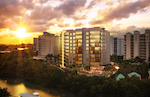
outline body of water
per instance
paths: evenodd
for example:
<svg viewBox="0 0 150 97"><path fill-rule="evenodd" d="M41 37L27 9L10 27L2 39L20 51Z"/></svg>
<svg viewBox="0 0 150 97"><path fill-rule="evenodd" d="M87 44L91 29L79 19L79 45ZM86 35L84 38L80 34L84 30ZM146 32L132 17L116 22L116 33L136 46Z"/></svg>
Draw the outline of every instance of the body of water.
<svg viewBox="0 0 150 97"><path fill-rule="evenodd" d="M20 79L4 78L6 79L2 78L4 79L0 79L0 87L7 88L8 92L10 92L12 96L19 97L18 93L19 94L22 93L31 92L29 93L38 92L40 95L40 97L77 97L73 94L68 92L63 91L59 91L49 88L44 88L43 86L27 82Z"/></svg>

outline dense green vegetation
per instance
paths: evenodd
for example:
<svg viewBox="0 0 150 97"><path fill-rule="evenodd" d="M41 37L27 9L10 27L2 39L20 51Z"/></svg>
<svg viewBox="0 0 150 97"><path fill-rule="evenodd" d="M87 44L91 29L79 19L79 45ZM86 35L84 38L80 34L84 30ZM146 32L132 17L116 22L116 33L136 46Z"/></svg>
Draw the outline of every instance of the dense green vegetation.
<svg viewBox="0 0 150 97"><path fill-rule="evenodd" d="M40 84L46 87L55 88L60 90L69 91L83 97L83 96L88 97L150 97L150 80L146 79L139 80L138 78L134 77L131 78L127 77L117 82L114 77L106 79L104 76L96 77L98 76L88 77L84 75L77 75L76 73L72 73L72 75L71 75L66 72L64 72L59 69L55 67L51 67L49 64L45 64L45 62L41 61L34 60L30 57L32 57L34 53L31 51L27 50L25 51L16 51L6 54L0 54L0 77L20 78L24 79L24 80L32 82L38 84Z"/></svg>
<svg viewBox="0 0 150 97"><path fill-rule="evenodd" d="M112 55L111 57L111 61L115 62L116 65L119 65L120 69L118 70L117 74L120 73L124 74L125 75L129 74L127 73L135 72L139 73L142 77L143 78L148 78L149 74L148 76L148 69L150 68L149 65L144 62L143 61L140 57L136 57L135 59L125 60L123 60L123 56Z"/></svg>

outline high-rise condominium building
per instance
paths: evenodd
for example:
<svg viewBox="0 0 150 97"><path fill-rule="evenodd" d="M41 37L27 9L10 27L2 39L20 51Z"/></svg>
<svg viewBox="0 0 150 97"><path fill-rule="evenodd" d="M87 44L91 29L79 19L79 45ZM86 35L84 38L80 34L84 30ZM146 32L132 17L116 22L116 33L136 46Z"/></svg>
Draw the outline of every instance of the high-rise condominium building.
<svg viewBox="0 0 150 97"><path fill-rule="evenodd" d="M70 65L75 64L73 65L85 64L86 66L90 66L90 69L101 69L101 65L105 65L110 63L110 52L109 48L110 44L110 33L103 28L97 27L93 28L86 28L71 30L67 30L62 32L60 36L60 55L61 59L60 64L67 66Z"/></svg>
<svg viewBox="0 0 150 97"><path fill-rule="evenodd" d="M134 34L133 34L129 32L125 34L127 35L124 35L124 59L130 59L134 58L138 56L146 62L150 61L149 60L150 54L150 30L146 29L144 34L140 34L140 32L138 31L134 31Z"/></svg>
<svg viewBox="0 0 150 97"><path fill-rule="evenodd" d="M115 55L122 56L124 53L124 44L123 40L125 40L123 38L119 38L111 36L110 37L110 55Z"/></svg>
<svg viewBox="0 0 150 97"><path fill-rule="evenodd" d="M47 32L43 32L43 35L40 35L38 38L34 38L34 46L38 52L38 57L43 59L48 54L58 55L60 50L59 49L59 36L55 36L54 34L51 34Z"/></svg>

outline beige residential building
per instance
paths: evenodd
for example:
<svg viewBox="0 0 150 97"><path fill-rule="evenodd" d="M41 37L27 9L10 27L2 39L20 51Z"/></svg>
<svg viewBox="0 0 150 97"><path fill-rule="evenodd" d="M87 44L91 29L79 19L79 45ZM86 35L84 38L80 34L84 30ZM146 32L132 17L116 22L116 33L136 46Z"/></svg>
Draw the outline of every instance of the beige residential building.
<svg viewBox="0 0 150 97"><path fill-rule="evenodd" d="M60 52L61 60L60 64L67 66L70 65L75 64L73 65L85 64L86 66L90 66L90 69L101 69L101 65L105 65L110 63L110 47L109 49L110 43L110 33L103 28L97 27L93 27L95 28L86 28L71 30L67 30L62 32L60 36Z"/></svg>
<svg viewBox="0 0 150 97"><path fill-rule="evenodd" d="M110 37L110 55L115 55L122 56L124 53L124 44L123 40L125 40L123 38L119 38L111 36Z"/></svg>
<svg viewBox="0 0 150 97"><path fill-rule="evenodd" d="M43 35L40 35L37 39L33 39L35 40L34 43L35 41L34 46L34 48L35 46L36 48L38 44L38 48L37 48L38 52L38 57L42 59L44 59L47 54L49 54L58 55L60 50L59 49L59 36L55 36L54 34L51 34L47 32L43 32Z"/></svg>
<svg viewBox="0 0 150 97"><path fill-rule="evenodd" d="M127 35L124 35L124 59L133 59L138 56L146 62L150 61L149 60L150 54L150 30L148 29L146 29L144 34L140 34L140 32L138 31L134 31L134 34L133 34L129 32L125 34Z"/></svg>

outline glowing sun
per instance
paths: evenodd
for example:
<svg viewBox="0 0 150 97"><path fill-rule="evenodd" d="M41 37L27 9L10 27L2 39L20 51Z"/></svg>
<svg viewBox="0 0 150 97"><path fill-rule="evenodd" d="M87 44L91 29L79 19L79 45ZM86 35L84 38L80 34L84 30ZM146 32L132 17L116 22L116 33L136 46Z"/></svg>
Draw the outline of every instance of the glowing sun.
<svg viewBox="0 0 150 97"><path fill-rule="evenodd" d="M20 28L19 30L15 32L16 36L22 38L24 38L30 35L29 33L26 33L26 29L24 28Z"/></svg>

